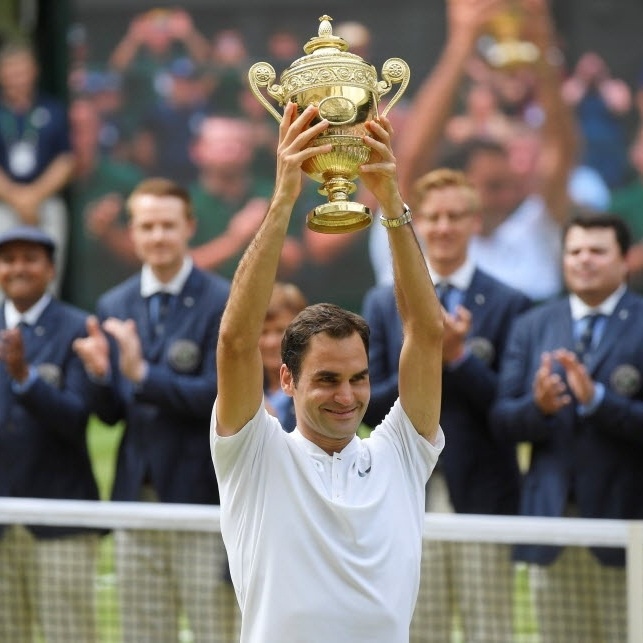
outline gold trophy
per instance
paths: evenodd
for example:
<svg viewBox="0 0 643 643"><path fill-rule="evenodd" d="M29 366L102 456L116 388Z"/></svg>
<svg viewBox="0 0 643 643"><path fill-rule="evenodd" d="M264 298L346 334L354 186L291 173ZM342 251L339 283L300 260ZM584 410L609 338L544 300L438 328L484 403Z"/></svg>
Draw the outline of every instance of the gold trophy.
<svg viewBox="0 0 643 643"><path fill-rule="evenodd" d="M348 52L349 44L343 39L333 34L329 16L325 15L320 18L318 36L310 39L303 48L306 55L294 61L281 75L281 84L275 84L276 74L273 66L264 62L253 64L248 73L250 88L267 110L280 122L282 117L259 89L265 86L267 94L282 106L291 101L297 103L300 114L310 103L318 106L320 118L330 121L330 127L310 144L318 146L332 143L332 150L306 161L301 169L310 177L323 185L317 191L327 197L327 202L314 208L307 216L307 224L310 229L325 233L341 233L359 230L370 225L372 218L369 208L360 203L349 200L349 195L355 191L359 166L369 160L370 148L364 144L362 138L367 132L365 125L366 121L378 118L378 102L396 83L401 85L383 111L383 117L399 99L408 85L410 74L408 64L399 58L388 59L382 66L382 80L378 81L376 69L356 54Z"/></svg>
<svg viewBox="0 0 643 643"><path fill-rule="evenodd" d="M481 48L484 59L494 68L511 70L516 68L534 64L540 56L540 51L535 44L524 39L523 35L525 24L525 16L519 0L507 0L505 7L492 17L488 24L484 35L481 39Z"/></svg>

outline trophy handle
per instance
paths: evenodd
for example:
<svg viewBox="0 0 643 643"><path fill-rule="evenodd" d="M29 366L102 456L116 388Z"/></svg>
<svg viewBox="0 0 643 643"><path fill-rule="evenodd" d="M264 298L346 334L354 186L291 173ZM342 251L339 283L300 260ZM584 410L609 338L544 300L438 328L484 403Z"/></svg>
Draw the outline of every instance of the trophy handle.
<svg viewBox="0 0 643 643"><path fill-rule="evenodd" d="M254 95L267 110L280 124L282 117L270 102L264 97L259 88L266 87L267 93L282 105L286 102L282 85L275 85L276 73L274 69L269 63L261 62L252 65L248 72L248 77L250 88Z"/></svg>
<svg viewBox="0 0 643 643"><path fill-rule="evenodd" d="M377 87L380 98L389 92L394 84L401 83L400 87L388 103L382 113L382 116L386 116L390 109L398 102L408 85L410 78L410 70L408 64L403 60L399 58L390 58L384 62L382 69L382 80L379 81Z"/></svg>

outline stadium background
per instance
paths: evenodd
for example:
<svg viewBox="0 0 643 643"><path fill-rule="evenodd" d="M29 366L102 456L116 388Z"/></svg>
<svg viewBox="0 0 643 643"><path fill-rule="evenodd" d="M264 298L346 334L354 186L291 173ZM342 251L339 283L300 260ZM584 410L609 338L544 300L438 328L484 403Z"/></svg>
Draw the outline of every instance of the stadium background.
<svg viewBox="0 0 643 643"><path fill-rule="evenodd" d="M238 27L258 49L255 53L259 55L267 34L279 27L291 29L308 38L320 12L328 13L338 20L359 20L371 29L375 48L373 64L377 66L387 57L393 55L403 57L410 65L412 72L411 93L420 78L429 70L442 43L444 34L444 0L371 0L368 5L336 0L325 0L316 4L292 0L189 0L179 3L192 14L206 35L226 26ZM126 28L127 23L133 14L152 7L177 6L176 2L136 0L4 0L0 5L0 27L3 31L21 28L33 35L41 60L46 60L43 70L43 85L62 96L66 91L65 68L67 28L78 20L87 26L90 43L97 55L109 51ZM640 29L643 22L643 4L638 0L551 0L558 28L563 38L568 60L571 64L582 51L594 49L603 55L616 76L623 78L633 85L637 83L643 60L643 41L640 37Z"/></svg>

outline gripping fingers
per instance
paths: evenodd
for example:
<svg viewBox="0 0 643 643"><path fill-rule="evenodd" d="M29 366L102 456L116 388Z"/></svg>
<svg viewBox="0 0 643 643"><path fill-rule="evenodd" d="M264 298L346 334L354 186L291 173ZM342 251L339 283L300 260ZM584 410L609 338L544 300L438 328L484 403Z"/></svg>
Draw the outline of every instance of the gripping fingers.
<svg viewBox="0 0 643 643"><path fill-rule="evenodd" d="M316 124L311 126L313 119L318 116L318 108L313 105L309 105L303 110L301 114L297 115L297 105L291 102L286 105L285 113L280 126L283 141L288 144L303 134L308 143L328 127L328 122L323 120Z"/></svg>

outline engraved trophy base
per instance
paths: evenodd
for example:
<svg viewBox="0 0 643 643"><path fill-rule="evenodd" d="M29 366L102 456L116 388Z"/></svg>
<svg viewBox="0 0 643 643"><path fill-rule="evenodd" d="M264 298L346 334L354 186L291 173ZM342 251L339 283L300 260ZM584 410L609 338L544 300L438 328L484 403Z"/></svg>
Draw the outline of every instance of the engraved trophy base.
<svg viewBox="0 0 643 643"><path fill-rule="evenodd" d="M358 202L346 201L340 201L326 203L318 206L308 213L306 221L309 228L317 232L334 234L358 231L369 226L372 221L372 215L368 207Z"/></svg>

